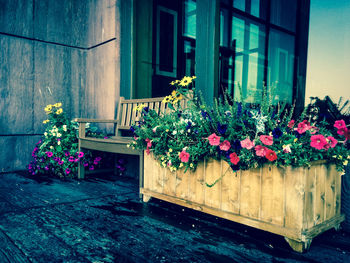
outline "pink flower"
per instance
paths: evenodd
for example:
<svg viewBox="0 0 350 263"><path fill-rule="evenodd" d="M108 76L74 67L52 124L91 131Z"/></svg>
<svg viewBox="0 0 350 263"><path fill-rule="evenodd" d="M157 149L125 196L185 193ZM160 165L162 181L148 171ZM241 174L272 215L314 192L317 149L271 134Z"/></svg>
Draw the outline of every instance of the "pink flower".
<svg viewBox="0 0 350 263"><path fill-rule="evenodd" d="M295 120L291 120L288 124L288 128L292 129L295 123Z"/></svg>
<svg viewBox="0 0 350 263"><path fill-rule="evenodd" d="M276 154L273 150L269 149L267 149L265 156L268 160L272 162L273 161L277 159L277 155Z"/></svg>
<svg viewBox="0 0 350 263"><path fill-rule="evenodd" d="M150 149L148 147L146 150L146 154L149 155L150 153Z"/></svg>
<svg viewBox="0 0 350 263"><path fill-rule="evenodd" d="M231 163L235 165L237 165L240 160L240 159L234 151L233 153L232 153L229 155Z"/></svg>
<svg viewBox="0 0 350 263"><path fill-rule="evenodd" d="M263 144L268 145L272 145L273 143L273 136L264 135L260 135L260 139Z"/></svg>
<svg viewBox="0 0 350 263"><path fill-rule="evenodd" d="M341 127L343 128L338 129L337 133L340 135L345 135L348 131L347 127Z"/></svg>
<svg viewBox="0 0 350 263"><path fill-rule="evenodd" d="M159 126L157 126L152 129L153 133L156 133L156 131Z"/></svg>
<svg viewBox="0 0 350 263"><path fill-rule="evenodd" d="M147 148L153 147L152 146L152 141L148 138L145 139L145 140L147 144Z"/></svg>
<svg viewBox="0 0 350 263"><path fill-rule="evenodd" d="M182 162L187 163L189 161L189 157L190 157L189 153L187 153L184 149L179 155L179 157L181 161Z"/></svg>
<svg viewBox="0 0 350 263"><path fill-rule="evenodd" d="M332 136L328 136L327 139L328 141L328 145L332 148L333 148L337 145L338 141L333 137Z"/></svg>
<svg viewBox="0 0 350 263"><path fill-rule="evenodd" d="M258 146L255 146L256 155L261 157L265 157L267 149L267 148L261 145L256 145Z"/></svg>
<svg viewBox="0 0 350 263"><path fill-rule="evenodd" d="M68 160L70 162L74 162L74 157L72 156L70 156Z"/></svg>
<svg viewBox="0 0 350 263"><path fill-rule="evenodd" d="M253 148L255 144L255 143L248 138L245 138L247 139L241 141L240 143L242 148L245 148L249 150Z"/></svg>
<svg viewBox="0 0 350 263"><path fill-rule="evenodd" d="M65 162L63 160L59 160L58 163L60 165L61 165Z"/></svg>
<svg viewBox="0 0 350 263"><path fill-rule="evenodd" d="M219 146L220 150L224 151L228 151L230 149L231 145L229 141L227 140L223 141Z"/></svg>
<svg viewBox="0 0 350 263"><path fill-rule="evenodd" d="M92 164L89 168L89 170L94 170L95 168Z"/></svg>
<svg viewBox="0 0 350 263"><path fill-rule="evenodd" d="M83 166L86 167L90 164L86 163L88 162L84 162Z"/></svg>
<svg viewBox="0 0 350 263"><path fill-rule="evenodd" d="M299 134L303 134L304 133L308 130L310 129L310 124L307 120L303 120L305 121L299 123L298 125L298 129L297 127L296 129Z"/></svg>
<svg viewBox="0 0 350 263"><path fill-rule="evenodd" d="M212 134L208 137L209 143L210 145L215 146L219 145L220 143L220 137L218 136L214 133Z"/></svg>
<svg viewBox="0 0 350 263"><path fill-rule="evenodd" d="M71 171L68 167L65 171L65 172L67 175L70 174Z"/></svg>
<svg viewBox="0 0 350 263"><path fill-rule="evenodd" d="M346 128L346 125L344 120L338 120L336 121L335 122L334 127L338 129Z"/></svg>
<svg viewBox="0 0 350 263"><path fill-rule="evenodd" d="M84 154L83 152L79 152L78 155L79 158L81 158L85 155Z"/></svg>
<svg viewBox="0 0 350 263"><path fill-rule="evenodd" d="M46 152L47 157L51 158L53 155L53 153L49 151L50 152Z"/></svg>
<svg viewBox="0 0 350 263"><path fill-rule="evenodd" d="M310 143L311 147L318 149L318 150L325 149L325 146L328 144L326 138L322 135L315 135L311 136L311 141Z"/></svg>

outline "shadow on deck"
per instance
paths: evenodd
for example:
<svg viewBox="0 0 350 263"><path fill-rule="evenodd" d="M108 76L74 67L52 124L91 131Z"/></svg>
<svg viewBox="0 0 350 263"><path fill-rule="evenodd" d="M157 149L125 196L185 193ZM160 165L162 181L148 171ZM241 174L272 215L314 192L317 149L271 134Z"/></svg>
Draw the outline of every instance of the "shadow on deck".
<svg viewBox="0 0 350 263"><path fill-rule="evenodd" d="M308 252L301 254L292 251L282 237L198 212L154 199L145 204L138 200L138 181L132 178L111 176L107 174L90 177L83 181L54 179L45 177L31 177L18 173L0 174L0 262L153 262L314 262L347 262L350 257L350 233L330 230L314 239Z"/></svg>

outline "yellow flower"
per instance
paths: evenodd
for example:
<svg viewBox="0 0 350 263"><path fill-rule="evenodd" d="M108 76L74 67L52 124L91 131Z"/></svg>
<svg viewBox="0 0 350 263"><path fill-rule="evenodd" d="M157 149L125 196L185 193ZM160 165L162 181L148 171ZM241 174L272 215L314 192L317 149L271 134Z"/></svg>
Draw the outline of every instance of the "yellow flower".
<svg viewBox="0 0 350 263"><path fill-rule="evenodd" d="M192 77L185 76L180 82L179 85L184 87L189 85L192 81Z"/></svg>
<svg viewBox="0 0 350 263"><path fill-rule="evenodd" d="M61 108L57 110L56 113L57 114L59 115L60 114L63 112L62 108Z"/></svg>
<svg viewBox="0 0 350 263"><path fill-rule="evenodd" d="M170 153L173 152L173 149L170 148L169 151Z"/></svg>
<svg viewBox="0 0 350 263"><path fill-rule="evenodd" d="M43 123L45 124L49 122L49 120L44 120Z"/></svg>
<svg viewBox="0 0 350 263"><path fill-rule="evenodd" d="M190 168L193 168L194 166L194 164L192 163L190 163Z"/></svg>
<svg viewBox="0 0 350 263"><path fill-rule="evenodd" d="M145 106L146 108L146 104L140 104L134 108L134 111L142 111Z"/></svg>
<svg viewBox="0 0 350 263"><path fill-rule="evenodd" d="M44 110L46 111L44 112L49 112L47 113L51 112L53 106L51 105L47 105Z"/></svg>
<svg viewBox="0 0 350 263"><path fill-rule="evenodd" d="M169 129L166 129L166 132L169 132Z"/></svg>
<svg viewBox="0 0 350 263"><path fill-rule="evenodd" d="M182 168L183 167L183 163L180 163L179 168Z"/></svg>
<svg viewBox="0 0 350 263"><path fill-rule="evenodd" d="M348 160L345 160L343 163L344 166L347 166L348 162Z"/></svg>
<svg viewBox="0 0 350 263"><path fill-rule="evenodd" d="M53 106L57 108L61 107L62 105L63 104L59 102L59 103L54 104Z"/></svg>
<svg viewBox="0 0 350 263"><path fill-rule="evenodd" d="M295 137L294 142L297 142L298 139L296 138Z"/></svg>
<svg viewBox="0 0 350 263"><path fill-rule="evenodd" d="M162 102L165 103L171 102L172 98L171 96L166 96L163 100Z"/></svg>

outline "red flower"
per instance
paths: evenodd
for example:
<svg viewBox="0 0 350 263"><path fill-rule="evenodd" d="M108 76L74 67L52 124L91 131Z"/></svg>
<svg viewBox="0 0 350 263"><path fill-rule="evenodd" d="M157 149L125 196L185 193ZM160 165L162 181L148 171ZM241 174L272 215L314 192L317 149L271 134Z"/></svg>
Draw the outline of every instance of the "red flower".
<svg viewBox="0 0 350 263"><path fill-rule="evenodd" d="M219 145L220 150L224 151L228 151L229 150L231 146L229 141L227 140L226 140Z"/></svg>
<svg viewBox="0 0 350 263"><path fill-rule="evenodd" d="M189 161L189 157L190 157L189 153L187 153L184 149L179 155L179 157L181 161L182 162L187 163Z"/></svg>
<svg viewBox="0 0 350 263"><path fill-rule="evenodd" d="M338 120L336 121L335 122L334 127L338 129L346 128L346 125L344 120Z"/></svg>
<svg viewBox="0 0 350 263"><path fill-rule="evenodd" d="M344 135L345 137L345 135L348 131L347 127L343 127L339 129L338 129L337 133L340 135Z"/></svg>
<svg viewBox="0 0 350 263"><path fill-rule="evenodd" d="M235 152L233 153L232 153L229 155L231 163L235 165L237 165L240 160L240 159Z"/></svg>
<svg viewBox="0 0 350 263"><path fill-rule="evenodd" d="M153 147L152 146L152 141L148 138L145 139L145 140L147 144L147 148Z"/></svg>
<svg viewBox="0 0 350 263"><path fill-rule="evenodd" d="M288 124L288 128L292 129L295 123L294 119L293 121L292 119Z"/></svg>
<svg viewBox="0 0 350 263"><path fill-rule="evenodd" d="M273 161L277 159L277 155L276 154L273 150L269 149L267 149L266 152L265 156L268 160L272 162Z"/></svg>
<svg viewBox="0 0 350 263"><path fill-rule="evenodd" d="M318 150L325 149L325 147L328 143L326 139L323 135L315 135L311 136L311 141L310 143L311 147L318 149Z"/></svg>
<svg viewBox="0 0 350 263"><path fill-rule="evenodd" d="M211 145L216 146L220 144L220 137L218 136L214 133L212 134L208 137L209 143Z"/></svg>
<svg viewBox="0 0 350 263"><path fill-rule="evenodd" d="M256 145L254 149L255 149L256 153L257 156L264 157L266 154L267 148L261 145Z"/></svg>
<svg viewBox="0 0 350 263"><path fill-rule="evenodd" d="M264 135L260 135L260 139L263 144L268 145L272 145L273 143L273 136Z"/></svg>

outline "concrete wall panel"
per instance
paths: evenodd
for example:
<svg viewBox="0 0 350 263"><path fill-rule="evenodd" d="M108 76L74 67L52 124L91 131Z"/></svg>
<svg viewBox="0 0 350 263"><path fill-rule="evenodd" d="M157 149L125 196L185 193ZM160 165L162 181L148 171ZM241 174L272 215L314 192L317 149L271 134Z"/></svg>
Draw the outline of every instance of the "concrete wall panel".
<svg viewBox="0 0 350 263"><path fill-rule="evenodd" d="M86 71L85 62L85 58L86 52L78 49L74 49L67 47L36 42L34 45L35 63L35 69L34 86L35 90L34 107L34 129L35 133L43 133L44 126L41 122L47 118L44 109L47 104L53 104L57 102L62 102L63 106L63 109L70 118L73 118L79 115L80 106L79 101L79 97L81 93L81 89L85 86Z"/></svg>
<svg viewBox="0 0 350 263"><path fill-rule="evenodd" d="M0 151L0 172L4 172L25 169L28 164L33 160L31 156L33 150L36 142L38 142L41 136L0 136L0 144L4 149L6 146L6 151Z"/></svg>
<svg viewBox="0 0 350 263"><path fill-rule="evenodd" d="M32 41L4 35L0 35L0 103L0 134L4 135L13 134L28 134L33 132L32 112L33 89L33 48Z"/></svg>
<svg viewBox="0 0 350 263"><path fill-rule="evenodd" d="M0 0L0 32L10 34L27 37L31 38L33 35L33 0Z"/></svg>

